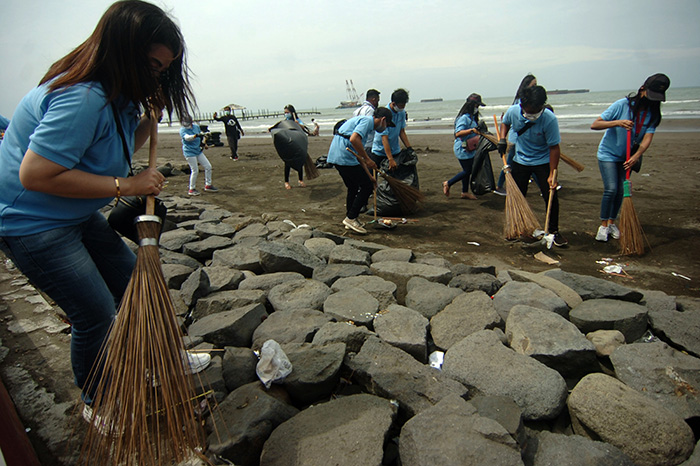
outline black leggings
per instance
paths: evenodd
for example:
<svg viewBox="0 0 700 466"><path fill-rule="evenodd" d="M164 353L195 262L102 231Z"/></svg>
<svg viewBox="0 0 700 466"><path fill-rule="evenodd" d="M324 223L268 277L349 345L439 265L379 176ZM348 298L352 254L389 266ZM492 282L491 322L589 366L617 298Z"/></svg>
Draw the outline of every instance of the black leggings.
<svg viewBox="0 0 700 466"><path fill-rule="evenodd" d="M373 191L374 185L362 166L360 165L348 166L334 165L344 182L347 188L346 209L346 216L350 219L356 219L359 215L361 208L366 205L369 198Z"/></svg>
<svg viewBox="0 0 700 466"><path fill-rule="evenodd" d="M285 164L284 174L285 178L285 182L289 183L290 174L292 166ZM303 165L301 168L297 170L298 172L298 177L299 181L303 181Z"/></svg>
<svg viewBox="0 0 700 466"><path fill-rule="evenodd" d="M514 161L511 163L511 171L513 178L524 196L527 194L529 180L532 174L536 175L535 181L539 187L546 207L548 202L550 190L548 179L550 171L549 163L533 166L522 165ZM557 232L559 228L558 224L559 206L557 191L554 189L554 196L552 202L549 227L549 232L553 233Z"/></svg>

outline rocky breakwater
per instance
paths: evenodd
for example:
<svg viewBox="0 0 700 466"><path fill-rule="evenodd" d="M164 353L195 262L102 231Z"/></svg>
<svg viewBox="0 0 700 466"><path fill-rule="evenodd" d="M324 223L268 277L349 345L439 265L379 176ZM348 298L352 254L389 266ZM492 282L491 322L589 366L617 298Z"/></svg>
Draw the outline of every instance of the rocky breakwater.
<svg viewBox="0 0 700 466"><path fill-rule="evenodd" d="M220 435L210 431L207 455L240 465L381 464L424 465L510 464L675 465L699 460L693 430L700 415L700 302L691 298L676 298L659 291L633 290L603 279L571 274L557 269L539 273L449 263L446 259L324 232L265 214L254 218L216 208L197 199L166 198L171 226L161 237L163 270L192 345L212 352L213 363L203 375L219 401ZM268 339L278 342L294 368L287 377L266 389L256 375L257 352Z"/></svg>

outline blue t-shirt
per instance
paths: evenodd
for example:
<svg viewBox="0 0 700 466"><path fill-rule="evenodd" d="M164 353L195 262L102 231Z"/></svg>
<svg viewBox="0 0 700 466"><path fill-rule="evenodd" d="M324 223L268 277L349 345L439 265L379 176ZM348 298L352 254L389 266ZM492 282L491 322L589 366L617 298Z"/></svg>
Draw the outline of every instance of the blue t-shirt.
<svg viewBox="0 0 700 466"><path fill-rule="evenodd" d="M380 157L386 157L386 153L382 141L382 136L388 136L392 155L396 155L401 151L399 138L400 130L406 127L406 113L404 109L396 112L391 108L391 104L386 105L392 112L392 120L396 127L387 127L382 133L376 132L375 134L372 149L372 153Z"/></svg>
<svg viewBox="0 0 700 466"><path fill-rule="evenodd" d="M19 167L28 148L41 156L68 169L75 169L98 175L125 177L129 172L129 166L124 153L122 141L118 133L112 110L99 83L92 82L79 84L49 92L46 84L34 88L22 99L14 113L11 124L0 147L0 230L0 236L20 236L38 233L52 229L81 223L96 211L108 204L113 198L85 199L70 198L26 190L19 180ZM117 105L129 152L134 153L134 134L139 122L139 113L136 106L130 103L123 106Z"/></svg>
<svg viewBox="0 0 700 466"><path fill-rule="evenodd" d="M471 159L475 156L475 151L467 151L462 145L463 142L471 138L479 138L479 135L474 133L463 137L455 137L454 146L454 152L457 158L462 160ZM472 115L467 114L463 114L456 119L454 133L456 134L461 131L475 128L478 126Z"/></svg>
<svg viewBox="0 0 700 466"><path fill-rule="evenodd" d="M10 120L5 117L1 115L0 116L0 130L5 130L8 128L10 121Z"/></svg>
<svg viewBox="0 0 700 466"><path fill-rule="evenodd" d="M347 137L349 137L354 133L358 133L362 139L363 147L370 131L374 131L374 118L371 116L356 116L347 120L339 129L339 133L333 137L327 158L328 163L344 166L350 166L359 165L358 158L347 150L349 147L354 153L355 150Z"/></svg>
<svg viewBox="0 0 700 466"><path fill-rule="evenodd" d="M558 123L555 114L546 108L541 115L528 130L517 136L516 145L516 150L514 160L521 165L534 166L549 163L550 147L555 146L561 142ZM510 126L510 132L517 132L525 126L529 121L522 115L522 110L520 105L513 105L506 112L503 119L503 123Z"/></svg>
<svg viewBox="0 0 700 466"><path fill-rule="evenodd" d="M180 128L179 133L182 139L182 145L183 153L185 157L195 157L202 153L200 142L200 138L196 137L189 141L185 141L185 136L190 135L195 135L200 133L201 131L200 127L194 122L190 128L182 127Z"/></svg>
<svg viewBox="0 0 700 466"><path fill-rule="evenodd" d="M598 160L606 162L623 162L626 160L627 140L627 130L621 127L615 127L607 129L599 145L597 156ZM601 118L606 121L623 120L633 120L633 113L626 97L615 102L601 114ZM651 112L647 112L639 134L633 134L632 143L640 143L646 133L655 133L656 126L650 126Z"/></svg>

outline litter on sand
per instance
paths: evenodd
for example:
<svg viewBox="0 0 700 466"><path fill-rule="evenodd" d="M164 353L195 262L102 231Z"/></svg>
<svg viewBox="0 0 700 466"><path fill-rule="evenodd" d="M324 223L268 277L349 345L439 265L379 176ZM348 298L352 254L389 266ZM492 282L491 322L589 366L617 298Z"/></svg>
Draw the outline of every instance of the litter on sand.
<svg viewBox="0 0 700 466"><path fill-rule="evenodd" d="M672 275L677 277L682 278L686 280L691 281L691 278L688 277L674 272L671 272Z"/></svg>
<svg viewBox="0 0 700 466"><path fill-rule="evenodd" d="M542 262L553 265L558 264L559 264L559 261L545 254L541 251L534 255L534 258Z"/></svg>
<svg viewBox="0 0 700 466"><path fill-rule="evenodd" d="M467 244L476 246L480 246L481 245L477 242L470 241L468 242L467 243Z"/></svg>

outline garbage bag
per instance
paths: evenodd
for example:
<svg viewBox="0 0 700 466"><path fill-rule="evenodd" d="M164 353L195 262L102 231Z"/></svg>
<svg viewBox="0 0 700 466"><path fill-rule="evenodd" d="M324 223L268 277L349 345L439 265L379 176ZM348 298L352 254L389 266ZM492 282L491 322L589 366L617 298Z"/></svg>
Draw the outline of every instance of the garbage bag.
<svg viewBox="0 0 700 466"><path fill-rule="evenodd" d="M291 363L279 344L274 340L267 340L263 345L260 351L260 358L256 367L256 374L265 387L269 388L272 382L277 382L283 380L291 373L293 368Z"/></svg>
<svg viewBox="0 0 700 466"><path fill-rule="evenodd" d="M409 151L405 149L393 157L397 164L397 168L391 172L389 169L389 163L388 158L383 158L381 164L380 168L385 171L388 175L398 179L418 189L419 189L419 182L417 168L418 158L414 151ZM382 177L378 177L377 196L377 214L381 216L400 217L414 212L404 212L387 181Z"/></svg>
<svg viewBox="0 0 700 466"><path fill-rule="evenodd" d="M491 192L495 189L495 185L492 166L489 154L489 152L495 150L496 146L486 138L480 135L480 141L475 152L470 183L472 192L476 195L480 195Z"/></svg>
<svg viewBox="0 0 700 466"><path fill-rule="evenodd" d="M284 120L279 122L270 128L274 145L279 157L288 165L298 171L302 169L307 158L308 154L308 136L297 122L288 120Z"/></svg>

